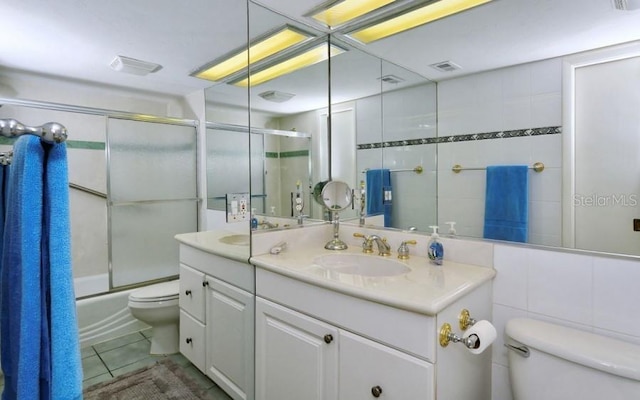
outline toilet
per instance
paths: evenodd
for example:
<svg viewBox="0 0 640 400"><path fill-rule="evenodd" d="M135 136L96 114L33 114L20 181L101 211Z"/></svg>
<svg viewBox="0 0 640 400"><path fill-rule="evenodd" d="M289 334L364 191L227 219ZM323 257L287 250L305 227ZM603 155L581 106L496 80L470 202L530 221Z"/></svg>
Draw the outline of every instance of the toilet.
<svg viewBox="0 0 640 400"><path fill-rule="evenodd" d="M508 349L509 370L512 392L515 400L541 400L578 399L585 400L618 399L640 399L640 346L587 332L527 318L519 318L508 321L505 328L505 344Z"/></svg>
<svg viewBox="0 0 640 400"><path fill-rule="evenodd" d="M128 306L132 315L139 320L151 326L153 330L153 335L151 339L151 344L150 353L154 355L179 353L179 279L166 282L160 283L147 286L137 289L130 293L129 297Z"/></svg>

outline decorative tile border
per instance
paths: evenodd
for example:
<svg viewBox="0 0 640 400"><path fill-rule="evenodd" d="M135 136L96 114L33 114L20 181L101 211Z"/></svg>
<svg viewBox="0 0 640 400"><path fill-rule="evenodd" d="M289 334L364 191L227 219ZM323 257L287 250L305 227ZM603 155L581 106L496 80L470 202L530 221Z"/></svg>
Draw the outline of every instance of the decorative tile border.
<svg viewBox="0 0 640 400"><path fill-rule="evenodd" d="M265 152L265 157L268 158L279 158L300 157L308 157L309 155L309 151L307 150L297 150L297 151L277 152Z"/></svg>
<svg viewBox="0 0 640 400"><path fill-rule="evenodd" d="M562 126L555 127L546 127L505 131L501 131L470 134L423 138L419 139L411 139L395 141L361 144L357 145L357 150L407 146L457 142L496 139L500 139L557 134L562 134Z"/></svg>

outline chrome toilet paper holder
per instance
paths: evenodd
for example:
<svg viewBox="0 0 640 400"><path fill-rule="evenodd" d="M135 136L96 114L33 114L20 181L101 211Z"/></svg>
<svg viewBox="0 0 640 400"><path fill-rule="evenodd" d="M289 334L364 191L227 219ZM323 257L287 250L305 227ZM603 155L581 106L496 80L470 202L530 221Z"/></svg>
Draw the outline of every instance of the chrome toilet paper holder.
<svg viewBox="0 0 640 400"><path fill-rule="evenodd" d="M454 333L452 327L449 323L444 323L441 328L439 335L439 342L442 347L446 347L450 342L457 343L461 342L469 349L477 349L480 343L479 338L475 335L470 335L469 337L465 338L459 336ZM463 309L460 313L458 319L460 329L464 331L475 324L477 320L471 317L470 313L467 309Z"/></svg>

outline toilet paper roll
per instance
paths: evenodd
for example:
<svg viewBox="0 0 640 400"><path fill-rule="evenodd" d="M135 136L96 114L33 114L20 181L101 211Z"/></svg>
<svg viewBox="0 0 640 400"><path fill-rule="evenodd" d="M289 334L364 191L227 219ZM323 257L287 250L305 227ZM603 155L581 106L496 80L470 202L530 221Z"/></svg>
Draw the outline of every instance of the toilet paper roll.
<svg viewBox="0 0 640 400"><path fill-rule="evenodd" d="M473 335L475 335L475 342L473 347L468 350L474 354L480 354L495 341L497 334L495 327L487 320L480 320L467 330L463 337L465 339L469 338Z"/></svg>

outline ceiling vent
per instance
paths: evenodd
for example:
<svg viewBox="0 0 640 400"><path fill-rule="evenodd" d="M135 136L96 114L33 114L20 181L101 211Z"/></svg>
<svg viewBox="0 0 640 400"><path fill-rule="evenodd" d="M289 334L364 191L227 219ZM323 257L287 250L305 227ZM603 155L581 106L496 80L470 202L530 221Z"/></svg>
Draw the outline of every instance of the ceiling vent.
<svg viewBox="0 0 640 400"><path fill-rule="evenodd" d="M272 90L270 91L266 91L258 94L260 97L268 101L280 103L285 102L289 100L295 96L295 94L291 94L289 93Z"/></svg>
<svg viewBox="0 0 640 400"><path fill-rule="evenodd" d="M627 10L635 10L640 9L640 0L612 0L613 5L615 9L624 11Z"/></svg>
<svg viewBox="0 0 640 400"><path fill-rule="evenodd" d="M444 61L429 65L433 68L442 72L450 72L461 69L462 68L458 65L450 61Z"/></svg>
<svg viewBox="0 0 640 400"><path fill-rule="evenodd" d="M114 70L120 72L128 73L142 76L159 71L162 67L161 65L149 62L139 60L123 56L116 56L110 64L110 67Z"/></svg>
<svg viewBox="0 0 640 400"><path fill-rule="evenodd" d="M388 75L386 75L379 78L382 82L392 84L397 84L404 81L405 80L397 76L390 74Z"/></svg>

